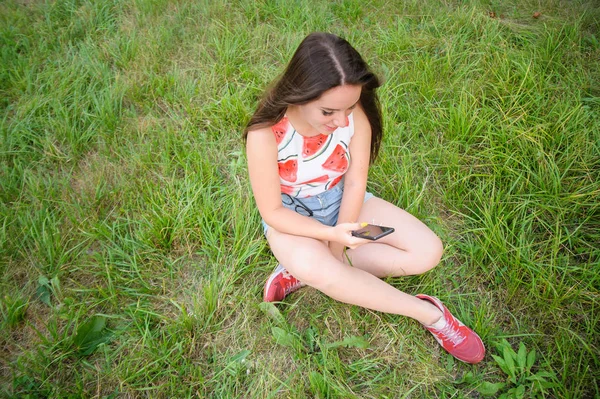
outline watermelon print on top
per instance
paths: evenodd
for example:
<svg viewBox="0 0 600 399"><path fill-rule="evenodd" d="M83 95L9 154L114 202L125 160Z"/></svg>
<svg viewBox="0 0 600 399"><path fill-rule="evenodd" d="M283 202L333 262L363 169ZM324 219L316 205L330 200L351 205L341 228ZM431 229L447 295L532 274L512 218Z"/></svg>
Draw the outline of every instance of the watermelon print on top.
<svg viewBox="0 0 600 399"><path fill-rule="evenodd" d="M304 137L297 132L285 117L271 128L278 146L278 158L281 192L300 198L316 195L332 188L339 183L350 165L350 154L348 149L351 139L354 134L354 125L353 116L351 113L348 118L348 126L337 129L329 135L319 135L311 137Z"/></svg>

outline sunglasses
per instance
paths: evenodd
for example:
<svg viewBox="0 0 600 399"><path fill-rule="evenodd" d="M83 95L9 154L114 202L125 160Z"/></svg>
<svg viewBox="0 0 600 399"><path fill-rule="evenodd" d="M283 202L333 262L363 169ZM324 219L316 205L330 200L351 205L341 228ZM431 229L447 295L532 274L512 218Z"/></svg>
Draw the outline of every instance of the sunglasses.
<svg viewBox="0 0 600 399"><path fill-rule="evenodd" d="M282 196L282 201L285 205L292 206L290 205L295 205L295 206L294 210L298 213L302 215L312 217L313 215L313 211L306 206L300 199L291 197L289 194L283 193Z"/></svg>

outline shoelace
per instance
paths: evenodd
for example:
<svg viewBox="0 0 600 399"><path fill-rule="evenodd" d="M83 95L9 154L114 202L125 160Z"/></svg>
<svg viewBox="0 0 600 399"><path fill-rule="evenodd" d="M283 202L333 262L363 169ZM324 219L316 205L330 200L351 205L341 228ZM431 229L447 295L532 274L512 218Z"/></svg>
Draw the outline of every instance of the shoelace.
<svg viewBox="0 0 600 399"><path fill-rule="evenodd" d="M444 339L449 341L456 346L463 342L466 338L466 335L461 334L460 330L453 328L451 323L448 321L445 327L439 330L435 330L437 334L438 334L444 337Z"/></svg>
<svg viewBox="0 0 600 399"><path fill-rule="evenodd" d="M302 285L302 283L298 280L294 278L295 282L296 283L290 284L285 286L285 295L287 295L292 292L301 287Z"/></svg>
<svg viewBox="0 0 600 399"><path fill-rule="evenodd" d="M281 270L282 276L282 280L284 280L284 295L286 296L292 292L304 286L304 284L293 276L286 270L288 269L283 268L282 272ZM293 281L293 283L289 282Z"/></svg>

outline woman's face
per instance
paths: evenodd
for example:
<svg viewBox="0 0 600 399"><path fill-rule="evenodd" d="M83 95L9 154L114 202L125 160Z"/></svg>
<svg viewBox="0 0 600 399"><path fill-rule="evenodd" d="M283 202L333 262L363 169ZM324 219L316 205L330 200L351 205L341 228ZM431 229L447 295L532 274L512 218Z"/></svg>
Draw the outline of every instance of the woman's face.
<svg viewBox="0 0 600 399"><path fill-rule="evenodd" d="M362 91L362 87L358 85L341 85L333 88L323 93L320 98L303 105L297 106L298 112L307 124L320 134L328 135L332 133L339 127L344 127L348 125L348 116L357 105Z"/></svg>

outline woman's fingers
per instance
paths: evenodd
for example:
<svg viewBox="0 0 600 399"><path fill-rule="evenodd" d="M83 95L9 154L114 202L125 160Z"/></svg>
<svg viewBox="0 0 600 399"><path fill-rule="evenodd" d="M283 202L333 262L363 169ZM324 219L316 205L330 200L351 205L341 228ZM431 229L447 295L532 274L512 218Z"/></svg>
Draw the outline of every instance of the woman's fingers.
<svg viewBox="0 0 600 399"><path fill-rule="evenodd" d="M362 227L362 223L341 223L335 227L336 231L336 237L338 238L338 242L351 249L354 249L370 241L360 238L352 236L352 231L358 230Z"/></svg>

